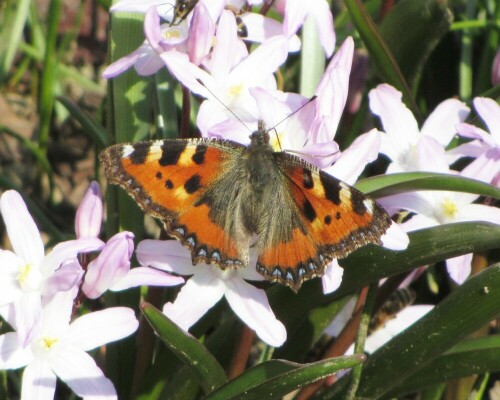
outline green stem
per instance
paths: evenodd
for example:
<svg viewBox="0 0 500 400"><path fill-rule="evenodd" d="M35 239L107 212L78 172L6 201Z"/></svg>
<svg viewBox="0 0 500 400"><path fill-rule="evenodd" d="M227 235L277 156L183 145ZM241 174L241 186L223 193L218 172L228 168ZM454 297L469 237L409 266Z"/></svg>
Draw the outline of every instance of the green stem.
<svg viewBox="0 0 500 400"><path fill-rule="evenodd" d="M363 354L368 331L369 324L378 289L378 282L373 282L368 288L368 292L362 312L359 326L354 348L354 354ZM352 368L350 380L345 399L347 400L351 400L355 399L356 394L360 381L363 368L363 364L360 364Z"/></svg>
<svg viewBox="0 0 500 400"><path fill-rule="evenodd" d="M472 79L473 75L472 70L472 34L471 29L467 28L463 30L460 62L459 69L459 90L460 98L465 101L469 101L472 96ZM475 13L477 0L473 0L466 2L466 19L472 19Z"/></svg>

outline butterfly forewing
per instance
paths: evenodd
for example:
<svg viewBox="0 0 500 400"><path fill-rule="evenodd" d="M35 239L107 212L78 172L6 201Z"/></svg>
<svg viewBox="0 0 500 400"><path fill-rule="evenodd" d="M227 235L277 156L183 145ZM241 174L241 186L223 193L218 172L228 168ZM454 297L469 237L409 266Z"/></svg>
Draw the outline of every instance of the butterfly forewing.
<svg viewBox="0 0 500 400"><path fill-rule="evenodd" d="M100 157L109 181L122 187L132 196L145 212L163 221L168 234L178 239L191 250L194 262L216 263L223 267L245 265L248 243L243 241L242 235L221 224L220 221L232 221L231 208L227 203L221 208L220 203L230 200L223 198L217 202L213 198L213 192L228 195L234 192L220 189L218 181L225 182L224 177L234 169L232 165L245 148L235 143L209 139L189 139L187 140L163 140L110 146L102 152Z"/></svg>

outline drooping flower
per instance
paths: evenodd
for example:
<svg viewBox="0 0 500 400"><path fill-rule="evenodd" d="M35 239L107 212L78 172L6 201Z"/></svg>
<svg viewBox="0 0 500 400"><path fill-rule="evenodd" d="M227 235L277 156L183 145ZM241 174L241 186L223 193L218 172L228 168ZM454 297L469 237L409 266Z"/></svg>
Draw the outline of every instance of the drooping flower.
<svg viewBox="0 0 500 400"><path fill-rule="evenodd" d="M106 244L96 259L89 263L82 287L82 290L88 298L94 299L99 297L107 290L118 291L130 288L144 285L155 286L170 286L180 284L184 282L183 278L174 276L148 267L136 267L131 269L130 260L134 247L133 241L134 235L126 231L114 235Z"/></svg>

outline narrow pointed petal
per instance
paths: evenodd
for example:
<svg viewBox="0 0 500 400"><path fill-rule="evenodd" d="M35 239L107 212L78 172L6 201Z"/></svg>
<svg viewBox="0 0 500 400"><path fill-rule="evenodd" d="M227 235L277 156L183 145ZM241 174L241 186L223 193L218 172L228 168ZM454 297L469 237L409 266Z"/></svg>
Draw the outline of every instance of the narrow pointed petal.
<svg viewBox="0 0 500 400"><path fill-rule="evenodd" d="M406 232L410 232L435 226L440 225L439 221L434 218L421 214L413 215L409 220L405 222L400 225Z"/></svg>
<svg viewBox="0 0 500 400"><path fill-rule="evenodd" d="M379 204L380 204L391 214L399 210L403 209L414 212L420 214L428 215L432 215L434 211L434 207L427 197L415 192L408 192L385 197L378 199Z"/></svg>
<svg viewBox="0 0 500 400"><path fill-rule="evenodd" d="M217 29L215 46L214 46L209 68L212 76L216 82L223 83L230 71L237 63L235 48L239 46L237 35L237 29L235 17L233 13L225 9L220 16Z"/></svg>
<svg viewBox="0 0 500 400"><path fill-rule="evenodd" d="M404 250L408 247L409 243L409 238L405 231L396 223L393 221L391 225L384 235L381 238L384 247L393 250Z"/></svg>
<svg viewBox="0 0 500 400"><path fill-rule="evenodd" d="M470 124L466 123L461 123L457 125L457 131L460 136L473 139L478 139L483 141L490 146L495 146L495 142L492 135L482 129Z"/></svg>
<svg viewBox="0 0 500 400"><path fill-rule="evenodd" d="M33 219L29 213L25 203L20 194L12 189L4 192L0 199L0 211L4 220L6 229L14 252L27 263L37 266L44 255L44 247L37 227Z"/></svg>
<svg viewBox="0 0 500 400"><path fill-rule="evenodd" d="M76 258L65 263L45 280L42 290L42 294L45 296L51 296L61 291L67 291L79 284L83 276L84 271Z"/></svg>
<svg viewBox="0 0 500 400"><path fill-rule="evenodd" d="M446 267L449 275L456 283L460 285L470 276L471 270L472 254L467 254L460 256L446 260Z"/></svg>
<svg viewBox="0 0 500 400"><path fill-rule="evenodd" d="M340 287L342 280L343 272L344 272L343 268L339 266L337 259L335 259L325 268L325 273L322 278L322 283L323 293L326 294L332 293Z"/></svg>
<svg viewBox="0 0 500 400"><path fill-rule="evenodd" d="M103 209L102 196L99 184L94 180L91 184L77 210L75 220L75 229L77 238L84 237L98 237L101 229Z"/></svg>
<svg viewBox="0 0 500 400"><path fill-rule="evenodd" d="M298 0L286 0L285 10L284 25L285 34L289 37L296 33L299 29L303 23L306 17L308 9Z"/></svg>
<svg viewBox="0 0 500 400"><path fill-rule="evenodd" d="M449 166L450 165L459 159L465 157L470 157L477 158L479 157L488 150L490 146L479 140L474 140L458 146L446 152Z"/></svg>
<svg viewBox="0 0 500 400"><path fill-rule="evenodd" d="M23 367L28 364L33 360L33 354L30 347L24 349L21 347L15 332L9 332L0 336L0 369L17 369Z"/></svg>
<svg viewBox="0 0 500 400"><path fill-rule="evenodd" d="M163 48L161 47L160 43L163 39L160 27L160 18L156 7L150 7L147 11L145 15L144 24L144 33L147 40L152 49L159 54L163 52Z"/></svg>
<svg viewBox="0 0 500 400"><path fill-rule="evenodd" d="M438 105L434 111L430 115L425 122L421 130L421 134L430 136L437 140L443 147L446 147L457 132L456 127L457 124L463 122L469 114L470 110L464 103L455 99L447 99Z"/></svg>
<svg viewBox="0 0 500 400"><path fill-rule="evenodd" d="M53 400L56 386L56 377L46 361L39 360L35 360L26 367L22 376L22 389L21 400Z"/></svg>
<svg viewBox="0 0 500 400"><path fill-rule="evenodd" d="M77 395L86 399L99 400L117 400L117 394L112 382L105 376L92 357L76 347L70 346L65 346L64 351L58 352L56 356L51 357L50 364L54 373L72 389Z"/></svg>
<svg viewBox="0 0 500 400"><path fill-rule="evenodd" d="M19 342L23 348L27 346L37 332L40 323L41 309L41 301L39 293L25 293L14 303L15 315L15 325Z"/></svg>
<svg viewBox="0 0 500 400"><path fill-rule="evenodd" d="M382 138L380 132L374 129L369 132L358 137L341 155L336 161L334 165L324 170L326 172L352 185L355 183L359 176L363 171L368 163L372 162L379 157L378 156Z"/></svg>
<svg viewBox="0 0 500 400"><path fill-rule="evenodd" d="M429 136L422 136L417 145L417 152L416 169L420 171L428 171L440 173L449 173L449 168L444 147L436 140Z"/></svg>
<svg viewBox="0 0 500 400"><path fill-rule="evenodd" d="M62 265L63 262L76 258L79 253L87 253L99 250L104 246L104 242L97 238L80 238L82 239L71 240L64 242L58 243L46 257L44 257L41 263L40 268L43 274L47 276L51 274Z"/></svg>
<svg viewBox="0 0 500 400"><path fill-rule="evenodd" d="M255 331L261 340L274 347L280 347L286 340L286 330L284 326L275 316L270 306L264 290L255 287L238 278L234 278L227 282L227 289L225 295L230 306L239 318L248 326Z"/></svg>
<svg viewBox="0 0 500 400"><path fill-rule="evenodd" d="M384 130L394 145L394 147L402 152L406 151L410 145L416 143L420 135L417 122L410 110L406 107L402 101L402 94L390 85L386 84L382 84L371 90L369 94L370 108L372 112L380 117Z"/></svg>
<svg viewBox="0 0 500 400"><path fill-rule="evenodd" d="M147 267L136 267L131 269L128 273L117 282L110 287L110 290L115 291L120 291L139 286L173 286L181 284L185 282L182 277L175 276L153 268Z"/></svg>
<svg viewBox="0 0 500 400"><path fill-rule="evenodd" d="M179 241L173 240L164 241L158 240L143 240L137 245L136 256L140 264L144 266L149 266L169 272L174 272L180 275L191 275L198 271L200 267L196 267L192 265L191 257L187 249L182 246Z"/></svg>
<svg viewBox="0 0 500 400"><path fill-rule="evenodd" d="M478 97L473 100L474 106L476 110L479 114L487 126L490 133L494 140L497 145L500 145L500 106L497 102L492 99L483 97Z"/></svg>
<svg viewBox="0 0 500 400"><path fill-rule="evenodd" d="M128 336L135 332L138 326L138 321L133 310L126 307L113 307L100 311L98 311L83 315L70 324L68 335L69 341L72 345L84 351L88 351L110 342L116 341Z"/></svg>
<svg viewBox="0 0 500 400"><path fill-rule="evenodd" d="M336 38L334 28L333 16L329 4L325 1L315 1L313 6L311 8L311 15L315 21L315 24L318 31L320 41L323 48L325 52L326 57L330 57L333 53L335 46Z"/></svg>
<svg viewBox="0 0 500 400"><path fill-rule="evenodd" d="M107 290L107 289L126 275L130 269L130 258L132 254L134 246L133 241L134 235L130 232L125 231L117 234L110 239L96 259L88 265L82 289L88 297L94 299L98 297Z"/></svg>
<svg viewBox="0 0 500 400"><path fill-rule="evenodd" d="M193 12L193 16L191 21L187 43L187 51L190 61L196 65L200 65L207 56L212 46L215 33L215 25L206 6L203 2L198 3Z"/></svg>
<svg viewBox="0 0 500 400"><path fill-rule="evenodd" d="M214 275L210 268L215 268L211 266L201 265L197 267L206 269L198 272L183 286L174 303L166 303L163 309L163 313L183 329L187 331L193 325L211 308L224 296L225 286L221 279Z"/></svg>
<svg viewBox="0 0 500 400"><path fill-rule="evenodd" d="M23 293L19 284L18 277L20 267L24 266L24 261L14 253L10 251L0 249L0 306L11 303L19 298Z"/></svg>
<svg viewBox="0 0 500 400"><path fill-rule="evenodd" d="M124 72L130 68L142 57L146 56L146 51L149 46L147 43L142 45L131 53L117 60L111 64L106 67L101 76L106 79L109 79L119 75Z"/></svg>
<svg viewBox="0 0 500 400"><path fill-rule="evenodd" d="M468 204L460 207L459 213L456 217L457 221L463 222L468 221L484 221L496 224L500 224L500 208L496 207L489 206L481 204Z"/></svg>

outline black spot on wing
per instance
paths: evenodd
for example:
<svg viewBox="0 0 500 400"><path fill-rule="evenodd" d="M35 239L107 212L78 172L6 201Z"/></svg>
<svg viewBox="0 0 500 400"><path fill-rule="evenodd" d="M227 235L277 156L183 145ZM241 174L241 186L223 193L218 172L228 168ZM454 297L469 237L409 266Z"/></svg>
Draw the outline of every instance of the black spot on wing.
<svg viewBox="0 0 500 400"><path fill-rule="evenodd" d="M144 164L146 160L150 150L150 144L147 142L139 142L132 145L133 149L134 149L129 156L129 158L132 164Z"/></svg>
<svg viewBox="0 0 500 400"><path fill-rule="evenodd" d="M168 178L165 182L165 187L168 189L173 189L174 187L174 186L173 182L169 179Z"/></svg>
<svg viewBox="0 0 500 400"><path fill-rule="evenodd" d="M161 180L162 179L162 175L161 171L156 172L156 175L155 175L157 179Z"/></svg>
<svg viewBox="0 0 500 400"><path fill-rule="evenodd" d="M364 215L367 211L367 209L364 203L365 198L366 199L365 195L360 192L356 190L351 190L351 195L350 197L353 210L359 215Z"/></svg>
<svg viewBox="0 0 500 400"><path fill-rule="evenodd" d="M340 191L341 189L339 180L333 178L324 172L320 171L320 180L323 186L325 194L326 199L330 200L332 202L337 205L340 205L341 202L340 197Z"/></svg>
<svg viewBox="0 0 500 400"><path fill-rule="evenodd" d="M303 211L306 218L311 222L313 222L316 218L316 213L312 205L307 198L304 200L303 207Z"/></svg>
<svg viewBox="0 0 500 400"><path fill-rule="evenodd" d="M329 225L332 221L332 217L330 215L326 215L324 219L324 223L327 225Z"/></svg>
<svg viewBox="0 0 500 400"><path fill-rule="evenodd" d="M196 148L195 152L192 157L193 162L198 165L204 164L205 156L208 146L204 144L199 144Z"/></svg>
<svg viewBox="0 0 500 400"><path fill-rule="evenodd" d="M188 194L192 194L199 190L201 187L201 179L200 175L196 174L194 174L185 182L184 187L186 191Z"/></svg>
<svg viewBox="0 0 500 400"><path fill-rule="evenodd" d="M339 212L337 212L335 216L337 220L340 220L341 218L341 213Z"/></svg>
<svg viewBox="0 0 500 400"><path fill-rule="evenodd" d="M162 154L158 162L162 166L172 165L176 165L181 155L185 149L187 143L183 141L169 141L164 143L161 147L162 151Z"/></svg>
<svg viewBox="0 0 500 400"><path fill-rule="evenodd" d="M303 187L306 189L312 189L314 186L314 182L312 176L311 170L304 168L303 171Z"/></svg>

